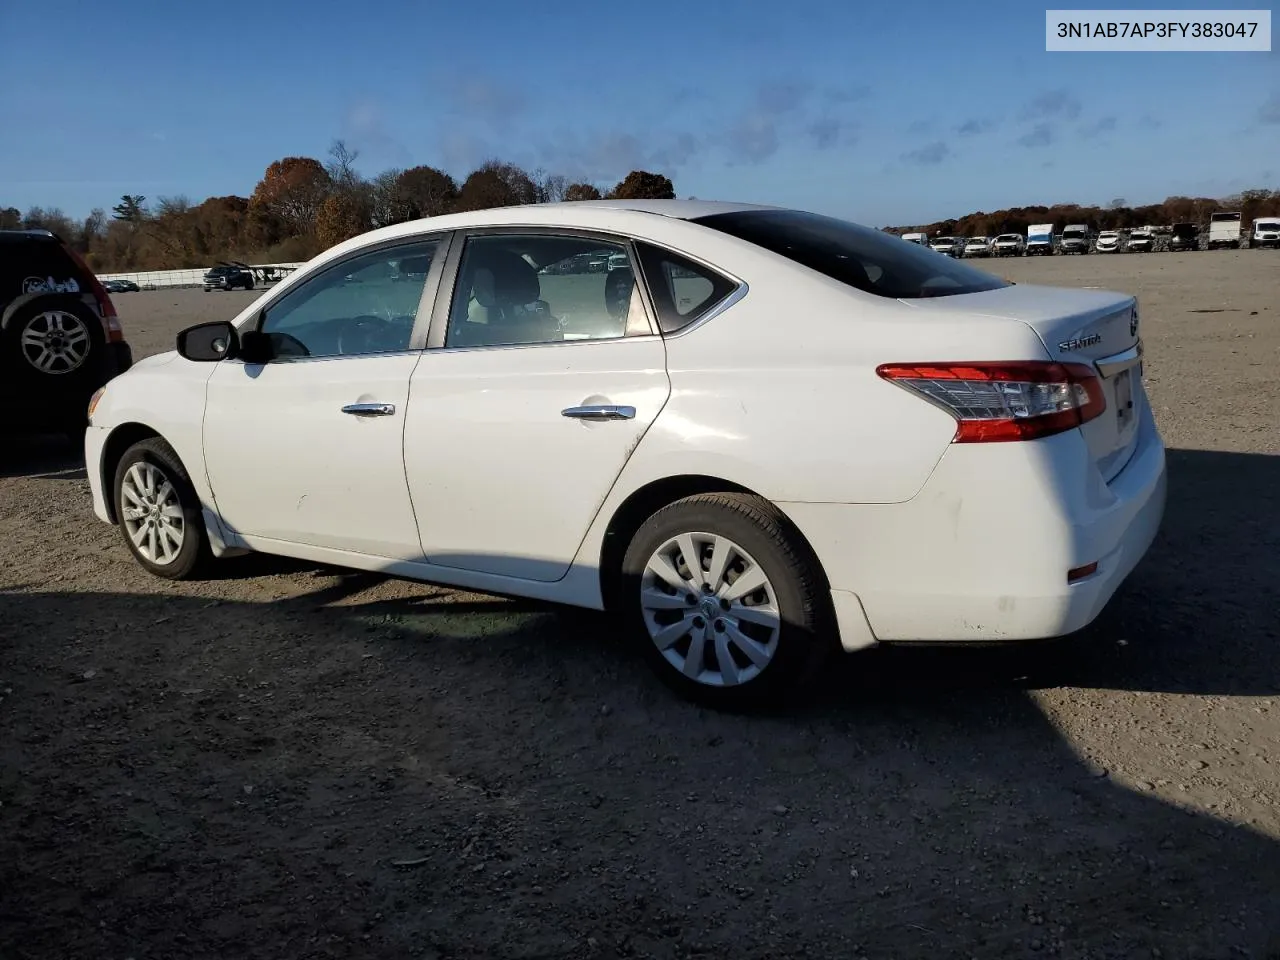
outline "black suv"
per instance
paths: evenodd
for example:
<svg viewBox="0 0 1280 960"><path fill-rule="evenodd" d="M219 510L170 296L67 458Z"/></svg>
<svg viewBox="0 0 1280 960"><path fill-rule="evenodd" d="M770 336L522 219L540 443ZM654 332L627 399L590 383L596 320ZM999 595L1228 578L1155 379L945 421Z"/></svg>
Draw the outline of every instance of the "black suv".
<svg viewBox="0 0 1280 960"><path fill-rule="evenodd" d="M1178 223L1173 225L1167 249L1171 252L1182 251L1199 251L1200 230L1198 225L1191 223Z"/></svg>
<svg viewBox="0 0 1280 960"><path fill-rule="evenodd" d="M243 266L226 264L213 267L203 275L203 288L205 292L215 289L231 290L240 287L246 290L252 290L254 286L254 277L252 271Z"/></svg>
<svg viewBox="0 0 1280 960"><path fill-rule="evenodd" d="M49 230L0 230L0 397L10 415L0 417L0 432L64 431L75 440L81 439L87 420L87 404L93 392L132 365L132 353L122 331L114 305L100 281L71 247Z"/></svg>

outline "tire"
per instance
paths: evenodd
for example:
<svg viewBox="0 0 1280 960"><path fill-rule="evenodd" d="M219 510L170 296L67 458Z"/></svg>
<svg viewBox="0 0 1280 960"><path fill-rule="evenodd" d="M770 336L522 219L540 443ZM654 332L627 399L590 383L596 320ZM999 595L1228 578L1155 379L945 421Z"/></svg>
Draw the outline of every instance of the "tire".
<svg viewBox="0 0 1280 960"><path fill-rule="evenodd" d="M0 330L0 358L12 377L21 383L78 394L99 385L106 351L106 339L101 320L77 295L54 295L37 297L10 309Z"/></svg>
<svg viewBox="0 0 1280 960"><path fill-rule="evenodd" d="M155 576L174 580L195 579L212 560L200 502L183 464L169 444L157 436L137 442L127 449L116 467L112 489L117 521L126 545L142 567ZM137 528L127 517L126 509L136 513L139 509L151 511ZM174 550L173 538L164 533L166 526L171 533L177 520L181 520L178 547ZM135 531L141 532L142 548L134 540ZM172 555L166 555L163 548L168 548ZM165 483L171 488L166 496Z"/></svg>
<svg viewBox="0 0 1280 960"><path fill-rule="evenodd" d="M814 675L835 646L829 592L815 556L784 516L768 502L751 495L716 493L691 496L659 509L637 530L623 558L614 608L623 616L651 667L663 682L685 698L717 709L736 710L779 705L790 700ZM723 550L721 589L730 593L741 576L763 577L762 586L743 597L720 601L708 586L700 590L693 583L694 576L705 584L717 550ZM697 574L690 573L679 544L683 539L701 555ZM735 613L756 608L750 619ZM757 609L771 599L771 612ZM655 572L667 566L665 576Z"/></svg>

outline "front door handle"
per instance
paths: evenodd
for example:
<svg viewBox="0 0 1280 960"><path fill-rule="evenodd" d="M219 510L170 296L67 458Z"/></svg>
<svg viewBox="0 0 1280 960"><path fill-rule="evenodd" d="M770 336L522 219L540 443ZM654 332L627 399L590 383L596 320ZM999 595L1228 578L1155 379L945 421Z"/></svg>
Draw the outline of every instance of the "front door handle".
<svg viewBox="0 0 1280 960"><path fill-rule="evenodd" d="M635 407L631 406L600 404L593 404L567 408L561 411L563 416L576 419L599 422L604 421L633 419L637 413Z"/></svg>
<svg viewBox="0 0 1280 960"><path fill-rule="evenodd" d="M395 415L395 408L394 404L384 403L368 402L366 403L355 403L346 405L341 408L343 413L362 417L385 416Z"/></svg>

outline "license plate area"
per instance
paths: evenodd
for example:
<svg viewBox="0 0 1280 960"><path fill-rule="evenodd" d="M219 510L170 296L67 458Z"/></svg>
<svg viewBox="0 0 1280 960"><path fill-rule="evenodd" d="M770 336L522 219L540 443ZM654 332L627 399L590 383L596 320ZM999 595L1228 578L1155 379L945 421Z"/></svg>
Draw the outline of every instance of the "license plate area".
<svg viewBox="0 0 1280 960"><path fill-rule="evenodd" d="M1116 375L1114 383L1114 395L1118 430L1123 434L1133 421L1134 411L1132 388L1132 368L1120 372Z"/></svg>

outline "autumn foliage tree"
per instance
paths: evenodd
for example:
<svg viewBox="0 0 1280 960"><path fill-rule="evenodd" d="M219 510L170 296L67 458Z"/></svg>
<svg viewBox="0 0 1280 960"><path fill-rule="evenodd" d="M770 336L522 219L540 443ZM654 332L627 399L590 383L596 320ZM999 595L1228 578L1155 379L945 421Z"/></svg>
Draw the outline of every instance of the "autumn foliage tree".
<svg viewBox="0 0 1280 960"><path fill-rule="evenodd" d="M269 219L276 221L287 234L297 236L313 232L317 215L332 186L330 174L318 160L306 157L287 157L270 164L248 202Z"/></svg>
<svg viewBox="0 0 1280 960"><path fill-rule="evenodd" d="M563 199L567 201L579 201L598 200L602 198L599 189L592 184L579 182L569 185L565 190Z"/></svg>
<svg viewBox="0 0 1280 960"><path fill-rule="evenodd" d="M315 233L318 243L324 248L328 248L367 231L371 226L364 207L360 200L350 192L333 193L322 202L316 217Z"/></svg>
<svg viewBox="0 0 1280 960"><path fill-rule="evenodd" d="M633 170L609 192L608 199L676 199L672 180L663 175L646 171Z"/></svg>

